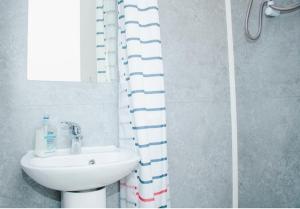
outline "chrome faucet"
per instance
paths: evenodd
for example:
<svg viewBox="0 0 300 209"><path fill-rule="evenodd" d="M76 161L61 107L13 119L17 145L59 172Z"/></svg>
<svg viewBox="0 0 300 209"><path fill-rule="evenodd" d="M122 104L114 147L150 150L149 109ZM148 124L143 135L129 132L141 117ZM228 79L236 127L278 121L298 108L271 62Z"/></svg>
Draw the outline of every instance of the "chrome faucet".
<svg viewBox="0 0 300 209"><path fill-rule="evenodd" d="M81 129L79 125L79 124L73 122L65 121L60 123L67 125L71 134L71 138L72 142L71 147L71 154L80 154L81 152L82 140L83 138L81 134Z"/></svg>

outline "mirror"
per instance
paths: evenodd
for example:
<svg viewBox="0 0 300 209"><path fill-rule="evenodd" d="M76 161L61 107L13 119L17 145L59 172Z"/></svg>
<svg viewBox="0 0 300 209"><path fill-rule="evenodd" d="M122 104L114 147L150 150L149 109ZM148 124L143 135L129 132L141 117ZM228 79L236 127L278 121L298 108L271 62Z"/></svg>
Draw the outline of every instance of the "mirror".
<svg viewBox="0 0 300 209"><path fill-rule="evenodd" d="M27 76L28 80L51 81L101 82L110 82L115 76L117 65L117 12L115 0L28 0L29 4L28 9L28 43Z"/></svg>

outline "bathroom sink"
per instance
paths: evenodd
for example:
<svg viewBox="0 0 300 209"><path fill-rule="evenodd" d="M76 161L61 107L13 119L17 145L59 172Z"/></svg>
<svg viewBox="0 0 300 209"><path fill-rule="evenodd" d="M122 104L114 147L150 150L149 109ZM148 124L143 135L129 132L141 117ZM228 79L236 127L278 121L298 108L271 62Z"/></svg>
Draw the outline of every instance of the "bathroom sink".
<svg viewBox="0 0 300 209"><path fill-rule="evenodd" d="M24 171L33 179L40 184L51 189L63 191L84 191L99 188L113 183L128 175L137 165L140 157L135 153L131 151L113 146L107 146L105 147L86 147L82 148L82 152L79 154L70 154L70 149L61 149L56 151L55 155L44 158L36 157L33 151L29 151L21 160L21 164Z"/></svg>

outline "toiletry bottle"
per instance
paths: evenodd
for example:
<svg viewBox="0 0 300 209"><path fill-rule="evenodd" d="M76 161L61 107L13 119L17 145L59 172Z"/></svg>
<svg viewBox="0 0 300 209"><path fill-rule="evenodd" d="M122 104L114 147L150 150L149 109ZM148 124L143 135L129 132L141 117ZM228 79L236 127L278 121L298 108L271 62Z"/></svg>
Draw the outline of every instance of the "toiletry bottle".
<svg viewBox="0 0 300 209"><path fill-rule="evenodd" d="M51 125L50 121L50 117L47 115L45 115L43 119L44 123L43 130L44 128L44 135L46 142L47 147L46 148L46 155L48 155L48 156L52 154L56 151L56 129Z"/></svg>
<svg viewBox="0 0 300 209"><path fill-rule="evenodd" d="M35 143L34 152L37 157L44 157L46 156L47 144L47 143L44 137L44 128L42 127L40 127L36 129L35 134Z"/></svg>
<svg viewBox="0 0 300 209"><path fill-rule="evenodd" d="M53 128L51 124L49 124L50 117L47 115L46 114L43 118L43 123L42 127L36 129L35 138L35 155L39 157L46 157L54 153L56 149L56 131L54 127Z"/></svg>

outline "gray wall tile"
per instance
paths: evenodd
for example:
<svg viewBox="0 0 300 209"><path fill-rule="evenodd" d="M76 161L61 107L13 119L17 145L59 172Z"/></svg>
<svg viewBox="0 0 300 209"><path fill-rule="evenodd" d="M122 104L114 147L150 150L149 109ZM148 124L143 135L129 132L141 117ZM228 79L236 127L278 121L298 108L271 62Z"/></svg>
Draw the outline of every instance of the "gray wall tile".
<svg viewBox="0 0 300 209"><path fill-rule="evenodd" d="M275 18L264 18L263 32L260 40L252 42L245 39L243 25L248 1L242 0L233 0L232 4L236 69L237 99L238 117L239 159L240 207L300 207L298 193L300 189L299 174L299 163L300 133L299 124L300 64L300 29L299 25L300 11ZM259 0L255 2L251 24L252 30L255 30ZM275 1L282 4L290 3L294 1Z"/></svg>
<svg viewBox="0 0 300 209"><path fill-rule="evenodd" d="M160 13L161 29L163 45L163 50L165 70L166 77L165 78L167 93L167 101L173 102L192 101L200 101L213 98L220 99L228 99L229 91L227 79L228 75L227 60L227 47L225 13L225 9L224 1L214 0L207 1L201 0L180 1L176 0L174 1L159 1L160 7Z"/></svg>
<svg viewBox="0 0 300 209"><path fill-rule="evenodd" d="M172 207L231 207L232 203L231 162L231 139L230 118L227 45L224 1L214 0L194 0L182 1L178 0L166 1L160 0L159 4L160 8L160 18L163 48L167 97L168 146L171 201Z"/></svg>
<svg viewBox="0 0 300 209"><path fill-rule="evenodd" d="M240 105L247 111L240 111L239 122L239 157L240 167L239 171L240 189L240 207L300 207L299 197L300 189L300 165L299 158L300 142L299 144L300 133L299 129L300 123L300 99L296 97L292 98L257 98L255 102L244 99L240 101Z"/></svg>
<svg viewBox="0 0 300 209"><path fill-rule="evenodd" d="M186 103L168 103L168 143L169 167L171 191L171 203L173 207L231 207L232 192L231 169L230 116L228 111L229 107L228 103L226 104L222 101L202 101L204 102Z"/></svg>

